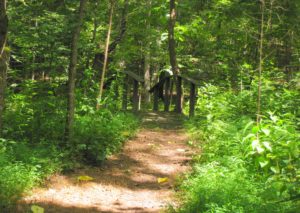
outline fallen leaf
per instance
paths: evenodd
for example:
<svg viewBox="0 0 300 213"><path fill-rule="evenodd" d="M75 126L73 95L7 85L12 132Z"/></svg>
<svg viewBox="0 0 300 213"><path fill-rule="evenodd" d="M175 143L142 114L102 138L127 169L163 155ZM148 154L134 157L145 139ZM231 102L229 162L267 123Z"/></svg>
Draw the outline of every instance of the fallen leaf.
<svg viewBox="0 0 300 213"><path fill-rule="evenodd" d="M125 131L121 133L123 135L121 136L127 137L131 136L131 132L127 131Z"/></svg>
<svg viewBox="0 0 300 213"><path fill-rule="evenodd" d="M76 179L79 181L90 181L94 180L94 178L89 176L80 176Z"/></svg>
<svg viewBox="0 0 300 213"><path fill-rule="evenodd" d="M44 208L41 207L36 205L32 205L31 208L32 213L44 213Z"/></svg>
<svg viewBox="0 0 300 213"><path fill-rule="evenodd" d="M185 150L183 149L177 149L178 152L185 152Z"/></svg>
<svg viewBox="0 0 300 213"><path fill-rule="evenodd" d="M157 182L161 184L161 183L165 183L169 181L170 180L166 177L162 178L158 178L157 181Z"/></svg>

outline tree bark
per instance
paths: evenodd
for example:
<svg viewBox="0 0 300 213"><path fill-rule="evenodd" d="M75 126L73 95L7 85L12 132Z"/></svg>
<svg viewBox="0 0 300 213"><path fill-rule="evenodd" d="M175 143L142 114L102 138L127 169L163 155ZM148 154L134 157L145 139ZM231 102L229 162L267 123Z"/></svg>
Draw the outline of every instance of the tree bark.
<svg viewBox="0 0 300 213"><path fill-rule="evenodd" d="M170 15L168 31L169 31L168 35L169 45L169 52L170 62L174 76L174 80L176 85L176 96L175 111L178 113L182 113L182 82L181 84L182 79L178 76L179 74L179 70L177 62L176 51L176 44L174 34L174 30L176 22L176 0L170 0Z"/></svg>
<svg viewBox="0 0 300 213"><path fill-rule="evenodd" d="M97 18L94 18L93 21L93 29L91 43L94 44L95 44L97 33L98 23ZM88 69L90 68L90 62L92 57L91 52L90 50L87 54L86 64L85 68Z"/></svg>
<svg viewBox="0 0 300 213"><path fill-rule="evenodd" d="M139 83L138 81L134 79L133 84L133 111L135 112L139 111Z"/></svg>
<svg viewBox="0 0 300 213"><path fill-rule="evenodd" d="M5 50L4 50L0 59L0 137L2 137L3 123L3 117L5 106L5 93L7 82L7 73L9 58L9 51Z"/></svg>
<svg viewBox="0 0 300 213"><path fill-rule="evenodd" d="M149 36L146 36L145 40L146 40L145 48L144 61L144 78L145 84L144 82L144 87L145 93L144 91L145 96L145 100L148 105L151 101L151 96L149 91L151 88L151 77L150 70L151 66L150 62L151 58L150 49L150 41ZM146 22L146 34L149 35L150 33L149 31L151 26L150 25L151 11L152 1L150 0L147 1L147 6L148 12Z"/></svg>
<svg viewBox="0 0 300 213"><path fill-rule="evenodd" d="M100 83L99 88L99 93L97 99L97 103L96 107L98 111L99 110L102 99L103 92L103 88L105 77L106 72L108 63L109 50L109 46L111 33L113 17L113 15L114 1L112 0L110 1L110 5L109 22L109 23L107 35L106 42L104 59L103 68L101 75Z"/></svg>
<svg viewBox="0 0 300 213"><path fill-rule="evenodd" d="M261 103L262 85L262 73L264 61L263 56L263 50L264 32L264 21L265 13L264 15L265 9L265 1L263 0L261 0L261 20L260 33L259 52L259 58L258 77L258 88L257 107L257 126L259 126L261 121ZM259 139L259 133L257 133L257 139Z"/></svg>
<svg viewBox="0 0 300 213"><path fill-rule="evenodd" d="M170 108L170 94L171 90L170 92L171 84L171 78L167 78L165 82L165 91L164 100L165 98L164 103L165 101L164 106L164 110L165 112L169 112Z"/></svg>
<svg viewBox="0 0 300 213"><path fill-rule="evenodd" d="M124 3L124 7L122 11L121 19L120 30L118 35L114 40L114 41L109 44L108 53L110 54L115 50L118 45L122 40L125 35L127 27L127 18L128 6L129 0L125 0ZM93 68L96 70L101 70L103 66L103 64L105 52L101 52L103 53L96 53L94 59L93 64Z"/></svg>
<svg viewBox="0 0 300 213"><path fill-rule="evenodd" d="M156 112L159 110L159 90L157 86L154 90L154 94L153 107L153 111Z"/></svg>
<svg viewBox="0 0 300 213"><path fill-rule="evenodd" d="M68 141L72 138L73 132L72 130L73 128L75 109L75 91L76 69L78 58L78 45L81 29L83 23L84 13L85 7L87 0L80 0L80 3L79 12L76 20L77 24L74 30L73 35L71 46L70 65L69 64L68 75L68 98L67 113L65 131L65 140Z"/></svg>
<svg viewBox="0 0 300 213"><path fill-rule="evenodd" d="M190 106L189 113L189 117L193 117L195 113L196 96L196 85L192 83L190 85Z"/></svg>
<svg viewBox="0 0 300 213"><path fill-rule="evenodd" d="M6 43L7 38L8 24L8 19L6 11L6 0L0 0L0 57L1 57L4 51L4 50Z"/></svg>
<svg viewBox="0 0 300 213"><path fill-rule="evenodd" d="M123 87L122 105L122 110L127 110L128 102L128 98L129 82L129 78L127 74L124 78Z"/></svg>
<svg viewBox="0 0 300 213"><path fill-rule="evenodd" d="M9 54L7 50L5 50L6 43L7 39L8 25L8 20L6 12L6 0L0 0L0 137L2 137L3 123L3 115L5 104L5 95L6 81L8 62Z"/></svg>

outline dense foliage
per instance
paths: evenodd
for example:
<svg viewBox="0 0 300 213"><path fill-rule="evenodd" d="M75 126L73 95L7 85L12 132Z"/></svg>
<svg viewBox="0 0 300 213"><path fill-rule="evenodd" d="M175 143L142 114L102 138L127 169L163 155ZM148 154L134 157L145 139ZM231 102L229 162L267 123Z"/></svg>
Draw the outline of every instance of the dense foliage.
<svg viewBox="0 0 300 213"><path fill-rule="evenodd" d="M299 204L299 113L300 2L296 0L167 0L63 0L0 0L0 201L0 205L8 205L17 200L22 193L56 171L71 170L79 162L100 167L107 156L119 150L125 140L133 135L137 127L137 119L132 115L120 110L122 106L121 98L127 100L130 110L134 102L148 110L151 101L149 89L170 74L169 88L163 81L159 87L160 101L171 100L171 105L176 105L177 112L181 112L181 103L185 102L184 111L188 115L188 97L190 82L196 82L199 95L194 119L190 120L187 127L195 138L194 145L202 147L203 153L195 158L194 172L188 176L181 186L185 202L178 212L295 212ZM127 79L124 71L129 71L144 82L137 91L135 102L128 99L132 92L133 78ZM108 64L107 69L103 65L106 57ZM179 85L181 77L186 80ZM188 84L187 79L192 79Z"/></svg>
<svg viewBox="0 0 300 213"><path fill-rule="evenodd" d="M300 165L299 122L299 93L269 82L265 82L264 87L265 94L263 98L264 104L264 114L260 126L255 125L255 116L256 90L245 90L238 93L230 91L225 92L220 88L210 85L201 88L198 103L198 115L192 120L188 121L187 126L195 142L194 145L202 147L201 155L195 156L193 173L188 176L181 186L185 203L179 212L295 212L299 207ZM260 134L258 140L256 134Z"/></svg>
<svg viewBox="0 0 300 213"><path fill-rule="evenodd" d="M195 157L193 174L188 175L181 185L182 197L185 201L178 212L296 212L299 208L299 145L299 74L292 67L299 64L299 42L293 38L299 38L299 30L293 27L299 25L294 22L299 14L299 4L295 1L266 1L202 1L194 6L198 5L198 13L194 16L186 16L182 21L180 26L181 38L179 46L183 52L195 54L191 62L182 65L204 79L210 79L200 87L195 119L188 122L187 127L195 138L195 145L200 146L202 150L201 155Z"/></svg>
<svg viewBox="0 0 300 213"><path fill-rule="evenodd" d="M23 192L40 183L45 177L56 172L72 170L79 163L85 163L91 165L101 165L107 156L118 151L125 140L134 135L137 128L137 118L130 114L104 109L98 112L84 99L78 98L80 104L76 115L75 134L72 140L66 147L63 141L64 129L65 99L58 94L60 89L57 83L45 83L29 81L19 86L22 87L18 93L13 92L14 84L10 90L11 94L7 100L7 109L4 118L5 122L4 131L3 130L5 139L1 139L0 146L0 206L6 206L16 201ZM77 97L83 97L80 93Z"/></svg>

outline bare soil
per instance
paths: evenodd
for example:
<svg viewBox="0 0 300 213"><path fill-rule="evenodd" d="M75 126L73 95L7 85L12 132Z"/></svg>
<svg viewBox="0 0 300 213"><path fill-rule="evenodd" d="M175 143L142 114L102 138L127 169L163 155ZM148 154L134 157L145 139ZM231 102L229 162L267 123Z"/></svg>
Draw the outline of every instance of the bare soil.
<svg viewBox="0 0 300 213"><path fill-rule="evenodd" d="M55 175L50 178L43 188L36 188L27 196L21 201L16 212L27 212L33 204L43 207L46 213L91 213L108 212L112 213L117 212L136 212L140 213L145 212L162 212L170 205L176 205L176 200L174 196L175 190L174 186L178 177L189 169L188 163L191 158L192 152L191 148L187 144L188 139L181 127L181 121L177 116L170 114L161 114L149 113L143 116L143 127L139 132L136 137L126 143L121 153L115 155L109 158L102 167L86 167L67 175ZM95 178L92 181L78 182L78 176L89 176ZM168 178L168 181L164 183L158 183L158 178Z"/></svg>

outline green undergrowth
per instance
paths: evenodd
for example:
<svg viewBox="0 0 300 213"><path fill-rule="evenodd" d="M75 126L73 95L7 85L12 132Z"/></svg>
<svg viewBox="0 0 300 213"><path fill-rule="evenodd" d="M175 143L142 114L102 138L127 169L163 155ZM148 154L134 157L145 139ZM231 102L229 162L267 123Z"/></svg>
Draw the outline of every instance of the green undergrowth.
<svg viewBox="0 0 300 213"><path fill-rule="evenodd" d="M77 153L76 156L80 156L82 160L90 164L97 165L101 165L107 156L119 151L125 141L129 138L135 135L136 131L138 127L138 120L134 115L126 113L118 112L118 113L107 110L103 110L94 114L81 116L76 120L74 130L74 138L72 142L73 153Z"/></svg>
<svg viewBox="0 0 300 213"><path fill-rule="evenodd" d="M56 147L46 144L33 145L27 142L21 141L14 141L1 139L0 142L0 205L2 208L7 207L13 204L21 197L22 193L40 183L47 176L61 170L63 163L61 154Z"/></svg>
<svg viewBox="0 0 300 213"><path fill-rule="evenodd" d="M185 177L179 187L179 197L183 201L181 207L172 211L179 212L202 212L211 213L236 212L240 213L257 212L261 213L270 212L297 212L300 208L300 156L299 111L299 92L271 85L265 83L263 88L264 93L262 101L263 105L263 116L259 127L255 122L255 109L256 91L247 90L239 93L228 91L209 85L202 87L197 105L197 113L194 119L187 121L186 126L195 145L201 148L201 154L194 156L193 171ZM260 134L257 140L256 134Z"/></svg>
<svg viewBox="0 0 300 213"><path fill-rule="evenodd" d="M94 111L93 102L89 102L78 95L78 107L77 107L72 140L68 143L63 141L64 135L65 113L65 102L60 93L61 88L54 84L40 84L30 83L23 86L21 92L16 92L10 95L7 101L7 107L4 119L4 139L0 139L0 212L5 212L8 208L13 206L22 196L27 191L33 187L43 183L43 180L50 175L58 172L71 171L79 165L89 165L98 166L102 164L106 157L120 150L124 142L134 135L138 127L139 120L132 114L104 108L98 111Z"/></svg>

